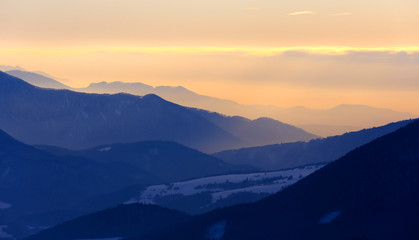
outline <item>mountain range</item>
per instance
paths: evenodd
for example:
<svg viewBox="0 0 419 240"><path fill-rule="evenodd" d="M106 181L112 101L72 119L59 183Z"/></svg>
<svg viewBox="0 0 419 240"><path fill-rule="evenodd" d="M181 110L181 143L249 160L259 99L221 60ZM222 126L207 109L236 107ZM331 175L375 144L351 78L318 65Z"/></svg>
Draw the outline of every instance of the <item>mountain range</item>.
<svg viewBox="0 0 419 240"><path fill-rule="evenodd" d="M417 117L417 115L404 112L399 112L387 109L377 108L363 105L343 104L327 109L312 109L300 106L289 108L285 108L272 105L245 105L229 100L201 95L180 86L175 87L169 86L159 86L155 87L142 83L106 82L92 83L88 87L76 89L65 85L44 73L36 73L24 71L22 68L10 67L5 66L1 69L8 70L8 74L18 77L36 86L63 89L92 93L108 93L112 94L121 93L128 93L141 96L149 94L155 94L167 100L184 106L198 108L233 116L241 116L252 119L256 119L262 117L269 117L279 121L295 125L307 131L323 137L337 135L349 132L382 125L392 122ZM357 116L363 116L361 119Z"/></svg>
<svg viewBox="0 0 419 240"><path fill-rule="evenodd" d="M327 163L345 155L350 151L373 140L396 130L414 121L415 120L407 120L388 124L384 126L366 129L356 132L352 132L337 136L325 138L316 139L306 142L299 142L270 145L257 147L245 148L234 150L228 150L213 154L217 157L231 164L244 164L265 170L270 171L319 163Z"/></svg>
<svg viewBox="0 0 419 240"><path fill-rule="evenodd" d="M3 114L0 115L0 128L19 140L31 145L49 145L72 149L84 149L106 144L134 142L145 140L161 140L174 141L205 152L211 152L240 147L260 145L270 143L312 139L316 136L293 126L272 120L270 125L274 127L268 131L265 139L261 139L257 132L250 130L265 122L241 118L234 118L218 115L218 120L222 120L217 126L212 119L206 119L203 115L201 110L184 107L164 100L156 95L136 96L125 94L91 94L75 92L68 90L45 89L36 87L10 75L0 72L0 108ZM231 132L222 121L231 122L248 129L246 135L235 136L233 128ZM288 132L295 132L294 136Z"/></svg>
<svg viewBox="0 0 419 240"><path fill-rule="evenodd" d="M415 121L407 126L354 150L286 189L276 194L255 203L239 205L214 211L197 217L190 222L174 230L169 230L146 239L180 239L184 240L215 239L225 240L282 239L288 240L311 239L315 240L342 239L402 239L411 240L419 238L419 205L419 147L419 122Z"/></svg>

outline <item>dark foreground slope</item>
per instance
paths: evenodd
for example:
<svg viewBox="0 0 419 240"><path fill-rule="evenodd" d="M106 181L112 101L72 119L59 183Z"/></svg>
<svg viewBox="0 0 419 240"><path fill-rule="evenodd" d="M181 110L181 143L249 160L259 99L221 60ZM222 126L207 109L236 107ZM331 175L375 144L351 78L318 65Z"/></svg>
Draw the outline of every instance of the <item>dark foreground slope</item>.
<svg viewBox="0 0 419 240"><path fill-rule="evenodd" d="M369 239L384 240L389 239L419 239L419 156L419 121L415 122L359 148L316 172L292 186L277 194L255 203L220 209L198 217L190 223L151 239L170 239L195 240L212 238L226 240L250 240L259 239L263 240L286 239L294 240L303 239Z"/></svg>
<svg viewBox="0 0 419 240"><path fill-rule="evenodd" d="M226 150L213 155L231 164L245 164L267 170L276 170L286 168L290 168L309 164L322 163L333 161L345 155L350 151L371 141L377 138L392 132L412 122L414 120L407 120L389 124L384 126L367 129L356 132L352 132L337 136L312 140L308 142L301 142L278 144L258 147L244 148L236 150Z"/></svg>
<svg viewBox="0 0 419 240"><path fill-rule="evenodd" d="M26 240L63 240L86 239L103 239L129 237L147 234L150 232L157 231L183 223L191 218L189 215L175 210L171 210L153 205L130 204L132 205L121 205L117 207L108 209L94 213L69 221L30 237Z"/></svg>

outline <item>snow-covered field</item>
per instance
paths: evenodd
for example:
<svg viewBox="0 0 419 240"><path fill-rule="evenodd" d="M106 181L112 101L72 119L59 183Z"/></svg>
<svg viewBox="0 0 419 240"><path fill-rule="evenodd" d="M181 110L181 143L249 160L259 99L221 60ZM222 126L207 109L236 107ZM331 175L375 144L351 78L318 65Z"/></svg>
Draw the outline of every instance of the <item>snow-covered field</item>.
<svg viewBox="0 0 419 240"><path fill-rule="evenodd" d="M3 209L7 209L11 207L11 204L10 204L3 202L0 201L0 210Z"/></svg>
<svg viewBox="0 0 419 240"><path fill-rule="evenodd" d="M183 182L179 182L168 184L151 186L145 189L139 197L131 199L125 203L127 204L134 203L155 204L155 199L162 197L173 195L181 195L188 196L205 192L211 193L212 201L214 203L220 200L228 197L232 194L245 192L254 193L265 193L272 194L277 192L305 177L325 165L314 165L297 168L273 172L244 174L235 174L218 176L202 178Z"/></svg>

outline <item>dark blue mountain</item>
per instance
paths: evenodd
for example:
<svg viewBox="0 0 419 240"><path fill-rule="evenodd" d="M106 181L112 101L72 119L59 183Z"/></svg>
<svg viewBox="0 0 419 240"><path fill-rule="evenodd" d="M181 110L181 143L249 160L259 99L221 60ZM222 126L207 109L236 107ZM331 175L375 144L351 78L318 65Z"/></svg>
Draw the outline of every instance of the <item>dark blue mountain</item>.
<svg viewBox="0 0 419 240"><path fill-rule="evenodd" d="M170 230L150 237L136 239L158 239L189 240L210 239L233 240L275 239L294 240L310 239L315 240L354 239L388 240L397 239L415 240L419 238L419 121L416 121L394 132L379 138L351 152L298 182L292 186L274 195L255 203L239 205L214 211L197 217L190 222L174 230Z"/></svg>
<svg viewBox="0 0 419 240"><path fill-rule="evenodd" d="M187 180L188 179L224 174L250 172L254 172L258 169L249 166L228 164L217 158L203 153L174 142L162 141L141 141L143 142L104 145L81 151L74 151L46 146L38 146L38 148L56 155L67 156L78 156L94 160L100 163L110 164L111 163L124 163L147 172L156 177L165 183Z"/></svg>
<svg viewBox="0 0 419 240"><path fill-rule="evenodd" d="M332 161L344 155L350 151L375 139L384 135L392 132L412 122L414 120L407 120L389 124L381 127L362 130L357 132L352 132L337 136L312 140L308 142L300 142L279 144L256 147L246 148L235 150L228 150L213 154L217 157L231 164L244 164L271 171L285 168L289 168L318 163L324 163Z"/></svg>
<svg viewBox="0 0 419 240"><path fill-rule="evenodd" d="M191 219L189 215L175 210L171 210L154 205L148 205L132 204L130 205L121 205L117 207L90 214L64 223L35 235L27 238L27 240L63 240L86 239L105 239L123 238L144 235L151 232L155 232L172 227L185 222Z"/></svg>
<svg viewBox="0 0 419 240"><path fill-rule="evenodd" d="M281 131L272 129L265 139L255 135L259 131L251 131L259 121L253 122L247 119L237 119L237 125L244 125L239 122L246 122L247 130L239 137L235 135L238 131L234 129L230 132L225 123L218 125L213 121L204 117L201 111L180 106L166 101L155 95L147 95L142 97L125 94L108 95L104 94L90 94L74 92L67 90L42 89L31 85L19 79L0 72L0 128L19 140L31 145L49 145L72 149L83 149L106 144L134 142L146 140L159 140L174 141L205 152L212 152L246 146L286 141L281 132L290 127L284 124ZM299 137L306 140L314 136L292 126L291 131L296 128ZM219 119L230 122L231 119L218 114Z"/></svg>

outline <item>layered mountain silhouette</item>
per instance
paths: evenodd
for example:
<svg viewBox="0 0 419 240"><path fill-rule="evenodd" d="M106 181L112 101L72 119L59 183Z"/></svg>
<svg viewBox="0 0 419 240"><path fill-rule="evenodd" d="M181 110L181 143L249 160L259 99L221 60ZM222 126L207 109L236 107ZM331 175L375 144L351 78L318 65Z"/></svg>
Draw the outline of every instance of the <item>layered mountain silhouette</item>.
<svg viewBox="0 0 419 240"><path fill-rule="evenodd" d="M123 205L97 212L69 221L30 237L26 240L63 240L86 239L118 239L143 235L153 232L157 232L183 223L191 219L190 215L174 210L172 210L153 205L129 204L131 205Z"/></svg>
<svg viewBox="0 0 419 240"><path fill-rule="evenodd" d="M382 240L399 239L413 240L419 238L419 205L419 126L419 122L415 121L407 126L373 141L351 152L279 193L255 203L239 205L214 211L197 217L190 222L176 229L145 238L135 239L180 239L184 240L215 239L229 240L278 239L292 240L307 239L319 240L338 239L378 239Z"/></svg>
<svg viewBox="0 0 419 240"><path fill-rule="evenodd" d="M202 115L202 111L196 109L186 108L166 101L155 95L147 95L142 97L125 94L108 95L104 94L90 94L74 92L67 90L42 89L31 85L19 79L4 73L0 73L0 108L3 114L0 115L0 127L17 139L32 145L49 145L72 149L84 149L100 145L141 141L146 140L163 140L174 141L205 152L212 152L239 147L261 145L272 140L272 143L295 141L295 136L291 140L289 132L295 131L297 138L304 140L311 139L315 136L294 127L276 122L276 128L266 132L272 133L262 140L251 129L247 129L248 135L235 136L233 132L216 124ZM240 118L236 120L238 125L244 122L250 128L254 128L258 122ZM219 115L220 119L230 122L231 118Z"/></svg>
<svg viewBox="0 0 419 240"><path fill-rule="evenodd" d="M65 156L77 156L87 158L104 164L117 163L124 163L147 172L151 175L157 178L160 182L165 183L209 176L224 174L246 172L257 171L257 169L247 166L228 164L217 158L179 144L174 142L160 141L144 141L142 142L119 144L104 145L85 150L75 151L46 146L39 146L38 148L56 155Z"/></svg>
<svg viewBox="0 0 419 240"><path fill-rule="evenodd" d="M109 82L91 83L87 88L77 89L81 91L95 93L118 93L123 92L138 95L143 95L152 93L156 94L169 101L185 106L199 108L217 112L228 115L232 115L243 116L252 119L263 117L268 117L298 126L308 131L321 136L331 136L359 130L376 126L380 126L392 122L416 117L412 114L362 105L353 105L347 104L341 105L328 109L319 110L302 107L284 108L271 105L245 105L229 100L200 95L185 88L180 86L176 87L164 86L153 87L142 83Z"/></svg>
<svg viewBox="0 0 419 240"><path fill-rule="evenodd" d="M385 126L362 130L357 132L352 132L337 136L312 140L308 142L299 142L279 144L256 147L246 148L235 150L228 150L213 154L217 157L231 164L245 164L266 170L276 170L286 168L291 168L310 164L321 163L326 163L334 160L344 155L350 151L375 139L398 129L412 122L414 120L406 120L398 122L385 125Z"/></svg>
<svg viewBox="0 0 419 240"><path fill-rule="evenodd" d="M159 86L155 87L139 82L135 83L115 82L106 82L92 83L88 87L79 89L71 88L61 83L55 78L45 74L24 71L21 67L0 66L0 70L8 70L10 74L20 78L36 86L61 89L70 89L76 91L91 93L107 93L111 94L122 93L126 93L143 96L149 94L155 94L167 100L184 106L198 108L234 116L241 116L252 119L256 119L262 117L267 117L275 119L279 121L293 124L319 136L332 136L376 126L380 126L392 122L417 117L413 114L378 108L362 105L356 105L344 104L328 109L312 109L299 106L290 108L283 108L271 105L245 105L229 100L212 97L198 94L181 86L174 87L170 86ZM357 116L364 116L362 119Z"/></svg>

